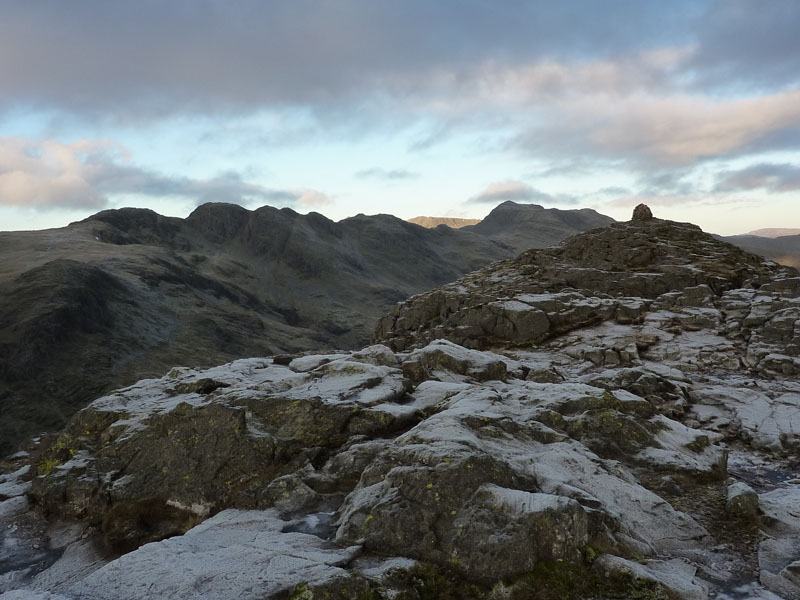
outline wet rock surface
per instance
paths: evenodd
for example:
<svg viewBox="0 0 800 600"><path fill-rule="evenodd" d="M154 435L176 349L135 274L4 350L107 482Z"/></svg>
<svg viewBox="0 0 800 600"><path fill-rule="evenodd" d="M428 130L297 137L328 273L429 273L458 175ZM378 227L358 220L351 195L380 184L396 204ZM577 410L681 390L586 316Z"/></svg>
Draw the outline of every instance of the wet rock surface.
<svg viewBox="0 0 800 600"><path fill-rule="evenodd" d="M357 352L241 360L207 370L179 369L104 396L76 415L61 434L8 461L0 478L1 598L352 598L686 598L800 598L800 472L798 468L800 327L798 274L714 240L692 226L646 218L590 232L552 249L528 253L406 302L378 324L379 343Z"/></svg>

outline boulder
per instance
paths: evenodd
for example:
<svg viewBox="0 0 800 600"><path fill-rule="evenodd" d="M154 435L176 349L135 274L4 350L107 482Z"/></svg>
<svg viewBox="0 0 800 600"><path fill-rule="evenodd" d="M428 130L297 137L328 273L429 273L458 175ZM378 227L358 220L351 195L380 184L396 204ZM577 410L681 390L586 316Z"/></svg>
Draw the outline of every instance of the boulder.
<svg viewBox="0 0 800 600"><path fill-rule="evenodd" d="M727 487L726 510L734 516L740 518L754 518L758 516L759 512L759 503L757 493L748 485L742 482L735 482Z"/></svg>

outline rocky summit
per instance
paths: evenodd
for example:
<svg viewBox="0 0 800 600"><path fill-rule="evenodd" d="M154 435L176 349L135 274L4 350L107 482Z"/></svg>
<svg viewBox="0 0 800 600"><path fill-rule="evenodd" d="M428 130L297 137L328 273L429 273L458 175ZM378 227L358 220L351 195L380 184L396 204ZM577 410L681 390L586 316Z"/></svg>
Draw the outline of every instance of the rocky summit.
<svg viewBox="0 0 800 600"><path fill-rule="evenodd" d="M178 368L99 398L74 416L63 432L7 459L0 479L0 598L45 600L177 598L294 599L484 599L489 600L623 598L652 599L800 599L800 383L800 274L704 234L698 227L645 216L573 236L557 247L527 252L402 303L377 323L375 344L358 351L245 359L209 369Z"/></svg>

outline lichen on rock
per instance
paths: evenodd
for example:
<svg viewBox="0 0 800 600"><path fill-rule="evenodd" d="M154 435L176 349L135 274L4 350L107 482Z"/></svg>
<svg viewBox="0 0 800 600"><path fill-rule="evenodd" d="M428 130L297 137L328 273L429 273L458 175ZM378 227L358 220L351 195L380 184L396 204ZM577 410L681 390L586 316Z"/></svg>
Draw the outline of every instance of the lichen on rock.
<svg viewBox="0 0 800 600"><path fill-rule="evenodd" d="M21 514L17 481L27 476L31 499L55 520L76 519L88 536L124 555L71 564L60 559L41 571L14 575L17 588L44 586L68 599L113 597L325 598L589 598L606 597L703 599L736 591L757 598L800 598L796 457L800 436L800 293L795 272L733 248L692 226L647 217L585 233L551 249L531 251L404 302L376 325L376 344L357 352L242 360L208 370L179 369L104 396L76 415L61 436L30 455L28 471L0 482L0 526L7 501Z"/></svg>

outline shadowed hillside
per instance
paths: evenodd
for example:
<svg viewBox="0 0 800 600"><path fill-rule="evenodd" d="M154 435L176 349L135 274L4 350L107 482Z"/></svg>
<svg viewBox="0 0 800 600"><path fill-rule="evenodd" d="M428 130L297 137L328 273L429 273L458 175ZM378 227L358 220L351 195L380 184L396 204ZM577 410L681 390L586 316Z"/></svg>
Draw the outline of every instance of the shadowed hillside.
<svg viewBox="0 0 800 600"><path fill-rule="evenodd" d="M722 238L748 251L756 253L785 265L797 268L800 267L800 235L787 235L776 237L767 237L752 235L739 235Z"/></svg>
<svg viewBox="0 0 800 600"><path fill-rule="evenodd" d="M503 243L511 247L514 254L518 254L530 248L542 248L558 243L566 237L591 229L611 224L614 220L591 209L564 210L558 209L546 209L536 204L520 205L509 201L501 204L479 223L463 229Z"/></svg>
<svg viewBox="0 0 800 600"><path fill-rule="evenodd" d="M102 392L147 377L160 376L173 365L209 365L240 357L360 346L368 341L376 319L400 300L447 282L495 260L512 256L520 245L534 247L549 243L555 234L552 219L542 218L543 228L531 220L525 232L514 230L512 243L506 243L499 229L486 236L479 230L427 229L387 215L357 216L336 223L315 212L303 216L291 210L265 207L252 211L230 204L205 204L185 219L169 218L144 209L108 210L59 230L0 233L0 452L10 451L23 437L61 425L70 415ZM550 215L540 207L506 204L496 209L504 213ZM573 226L564 227L560 237L573 233ZM572 211L557 211L566 220Z"/></svg>

